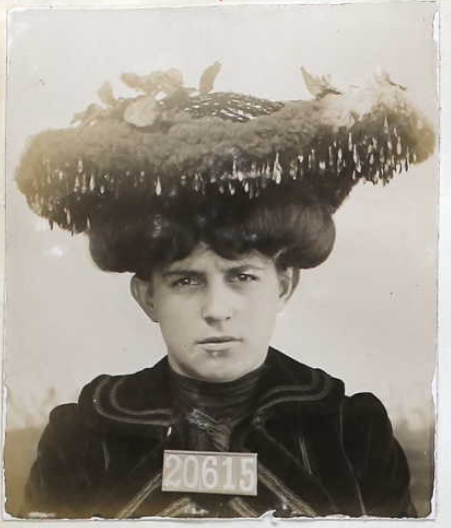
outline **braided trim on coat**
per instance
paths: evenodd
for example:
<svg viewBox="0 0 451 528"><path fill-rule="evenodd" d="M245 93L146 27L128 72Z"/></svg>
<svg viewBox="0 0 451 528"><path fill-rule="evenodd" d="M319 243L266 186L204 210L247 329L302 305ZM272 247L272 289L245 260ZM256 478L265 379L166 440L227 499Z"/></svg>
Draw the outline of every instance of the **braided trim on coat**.
<svg viewBox="0 0 451 528"><path fill-rule="evenodd" d="M92 400L93 404L97 412L102 416L109 419L120 422L139 424L168 425L170 422L169 418L149 418L148 420L116 415L106 411L100 402L100 398L101 392L110 379L106 378L99 383L99 384L96 388ZM171 414L168 409L147 410L145 414L166 415L170 416ZM111 401L113 408L119 412L123 412L129 414L134 414L134 412L124 408L114 406L114 401ZM136 412L137 414L141 414L140 412Z"/></svg>
<svg viewBox="0 0 451 528"><path fill-rule="evenodd" d="M247 517L254 518L259 516L257 512L247 504L244 500L239 497L235 497L229 501L229 504L233 510L234 510L238 513L243 517Z"/></svg>
<svg viewBox="0 0 451 528"><path fill-rule="evenodd" d="M161 485L162 479L162 472L160 472L146 484L132 499L123 509L118 512L116 518L121 519L130 517L133 513L147 498L155 489Z"/></svg>

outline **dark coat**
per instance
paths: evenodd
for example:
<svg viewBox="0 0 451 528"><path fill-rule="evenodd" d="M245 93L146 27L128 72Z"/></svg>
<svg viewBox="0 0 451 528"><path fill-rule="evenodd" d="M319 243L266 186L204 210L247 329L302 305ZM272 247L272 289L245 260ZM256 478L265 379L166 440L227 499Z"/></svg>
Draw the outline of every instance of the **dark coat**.
<svg viewBox="0 0 451 528"><path fill-rule="evenodd" d="M334 514L398 517L412 514L409 493L409 471L404 453L395 438L385 408L376 397L367 392L345 397L343 383L320 370L310 368L271 348L259 383L257 404L251 419L247 420L232 433L230 451L258 452L258 496L243 496L166 492L161 491L163 451L183 448L177 424L172 422L171 398L167 357L152 367L131 375L98 377L83 389L78 404L61 405L53 410L39 445L37 459L32 469L26 490L27 500L24 514L31 515L35 511L53 513L56 517L77 518L91 517L124 518L145 516L192 517L255 517L274 509L276 516L320 516Z"/></svg>

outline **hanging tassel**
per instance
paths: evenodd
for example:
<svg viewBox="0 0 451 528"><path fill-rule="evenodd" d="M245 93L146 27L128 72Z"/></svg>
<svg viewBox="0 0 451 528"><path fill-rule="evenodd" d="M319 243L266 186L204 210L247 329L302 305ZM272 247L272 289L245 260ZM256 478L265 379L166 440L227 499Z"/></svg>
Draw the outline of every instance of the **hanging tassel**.
<svg viewBox="0 0 451 528"><path fill-rule="evenodd" d="M161 180L160 182L160 177L158 176L156 181L155 188L155 194L158 196L160 196L162 191Z"/></svg>
<svg viewBox="0 0 451 528"><path fill-rule="evenodd" d="M91 174L91 177L89 181L89 189L92 191L94 191L96 187L95 175L93 174Z"/></svg>
<svg viewBox="0 0 451 528"><path fill-rule="evenodd" d="M280 184L282 177L282 169L279 162L279 154L277 151L276 156L273 168L273 180L277 183L275 184Z"/></svg>
<svg viewBox="0 0 451 528"><path fill-rule="evenodd" d="M193 185L193 189L196 191L194 192L199 192L201 185L199 173L196 173L194 178Z"/></svg>
<svg viewBox="0 0 451 528"><path fill-rule="evenodd" d="M374 175L373 183L376 184L377 184L377 181L378 183L380 177L380 173L379 169L377 169Z"/></svg>
<svg viewBox="0 0 451 528"><path fill-rule="evenodd" d="M392 152L393 150L393 145L391 140L390 137L387 141L387 147L389 152Z"/></svg>
<svg viewBox="0 0 451 528"><path fill-rule="evenodd" d="M353 152L353 160L355 165L358 165L360 163L360 159L357 147L357 145L354 145Z"/></svg>
<svg viewBox="0 0 451 528"><path fill-rule="evenodd" d="M249 174L252 179L254 179L258 177L257 166L255 162L252 162L251 165L250 174Z"/></svg>
<svg viewBox="0 0 451 528"><path fill-rule="evenodd" d="M317 159L316 158L316 154L315 149L312 148L311 151L311 168L316 169L316 163Z"/></svg>
<svg viewBox="0 0 451 528"><path fill-rule="evenodd" d="M250 181L249 188L249 198L252 199L253 199L254 195L254 192L253 183L254 182Z"/></svg>
<svg viewBox="0 0 451 528"><path fill-rule="evenodd" d="M296 158L291 160L289 168L289 173L290 177L294 180L296 180L298 173L298 163Z"/></svg>
<svg viewBox="0 0 451 528"><path fill-rule="evenodd" d="M235 178L236 178L237 174L236 175L237 171L236 164L236 159L234 156L233 160L232 171L232 177Z"/></svg>
<svg viewBox="0 0 451 528"><path fill-rule="evenodd" d="M329 146L328 149L328 154L329 158L328 159L329 163L329 167L332 168L333 168L335 163L332 146Z"/></svg>
<svg viewBox="0 0 451 528"><path fill-rule="evenodd" d="M87 192L88 188L87 183L87 177L86 173L83 173L82 178L81 192L83 193L83 194Z"/></svg>
<svg viewBox="0 0 451 528"><path fill-rule="evenodd" d="M258 178L256 178L252 181L254 181L255 192L255 196L258 197L260 193L260 181L262 181Z"/></svg>
<svg viewBox="0 0 451 528"><path fill-rule="evenodd" d="M267 163L266 166L265 175L269 181L272 178L273 174L273 172L270 167L269 163Z"/></svg>

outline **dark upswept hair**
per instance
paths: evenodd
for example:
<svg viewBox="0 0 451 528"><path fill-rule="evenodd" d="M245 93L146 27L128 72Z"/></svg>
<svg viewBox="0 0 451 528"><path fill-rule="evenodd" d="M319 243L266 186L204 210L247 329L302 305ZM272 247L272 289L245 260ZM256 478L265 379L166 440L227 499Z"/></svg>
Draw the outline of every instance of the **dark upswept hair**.
<svg viewBox="0 0 451 528"><path fill-rule="evenodd" d="M330 255L335 239L335 228L332 216L333 209L326 205L298 181L296 185L270 185L259 197L252 199L245 193L238 192L234 195L222 194L215 188L207 189L205 193L195 193L181 190L173 196L155 196L146 200L137 194L126 201L109 202L93 211L89 233L91 254L96 264L103 270L107 271L136 273L140 278L148 280L153 271L189 255L198 244L202 243L224 258L233 259L252 251L257 251L266 256L275 259L276 268L296 267L301 268L311 268L320 264Z"/></svg>

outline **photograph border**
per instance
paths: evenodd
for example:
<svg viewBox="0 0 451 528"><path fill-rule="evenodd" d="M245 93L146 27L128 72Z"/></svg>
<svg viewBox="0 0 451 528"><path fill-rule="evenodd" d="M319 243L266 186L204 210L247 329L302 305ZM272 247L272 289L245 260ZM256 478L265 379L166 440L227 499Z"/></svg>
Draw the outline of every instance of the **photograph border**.
<svg viewBox="0 0 451 528"><path fill-rule="evenodd" d="M451 520L451 507L446 500L446 490L450 490L451 482L451 467L447 463L443 448L446 443L451 444L451 419L446 412L451 404L451 389L446 387L451 365L450 355L451 349L451 260L451 197L450 178L445 176L449 173L451 163L450 150L451 114L450 101L442 95L451 92L451 76L449 68L449 45L445 46L449 36L451 9L449 2L443 1L440 5L440 21L436 21L436 39L440 29L439 78L441 98L440 179L439 310L439 333L438 366L434 380L434 386L438 391L436 403L436 455L435 498L438 502L436 507L429 518L418 520L381 520L385 524L403 522L404 526L433 521L438 526L445 526L447 518ZM9 9L47 8L94 9L98 10L109 8L125 9L131 8L173 7L190 5L207 6L235 5L282 4L290 2L242 0L238 2L223 0L205 0L192 5L188 0L168 1L154 0L141 4L124 0L113 2L84 2L82 6L74 0L47 2L26 2L19 5L19 1L6 0L1 7L1 23L0 30L6 46L6 16ZM314 519L313 522L325 523L329 526L345 527L349 522L354 526L361 522L372 522L367 519L342 519L338 520L329 519ZM367 3L363 1L329 2L328 1L292 2L298 4ZM5 232L1 229L0 238L2 243L1 268L4 271L5 253ZM259 522L264 526L274 523L266 515L263 521L240 519L241 524ZM165 526L179 526L184 520L177 521L164 519ZM2 64L2 83L4 88L6 76L6 57ZM4 185L1 189L2 216L4 220L5 201L4 194ZM228 520L202 521L203 522L220 522L226 526L237 522ZM5 117L6 101L2 97L1 114ZM156 522L163 519L157 517L139 519L144 521ZM0 309L0 315L4 321L4 308L3 303ZM4 158L4 141L1 141L2 160ZM20 522L21 524L35 521L18 521L10 520L11 523ZM290 519L276 522L297 522ZM78 526L88 521L76 521ZM407 0L407 3L418 3L418 1ZM137 521L120 521L126 523ZM313 521L306 519L301 522ZM383 0L377 3L387 3ZM4 287L3 280L0 288ZM4 89L1 94L6 94Z"/></svg>

